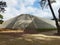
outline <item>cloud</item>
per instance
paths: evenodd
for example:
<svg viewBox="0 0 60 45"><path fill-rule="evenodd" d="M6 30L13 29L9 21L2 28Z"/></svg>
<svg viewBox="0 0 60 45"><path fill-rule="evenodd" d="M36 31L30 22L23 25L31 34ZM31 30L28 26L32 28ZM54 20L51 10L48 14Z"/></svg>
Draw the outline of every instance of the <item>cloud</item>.
<svg viewBox="0 0 60 45"><path fill-rule="evenodd" d="M12 18L21 14L27 14L25 13L30 14L31 14L36 16L48 18L52 18L52 16L51 12L49 8L45 8L43 11L40 6L40 8L39 9L37 5L36 4L37 7L34 7L36 1L38 3L40 1L36 0L3 0L7 2L6 12L3 14L4 18L4 20L6 20ZM60 3L59 5L60 1L58 0L56 0L56 3L53 3L52 6L57 17L58 17L58 10L60 6Z"/></svg>
<svg viewBox="0 0 60 45"><path fill-rule="evenodd" d="M53 3L52 6L56 16L58 19L58 14L59 16L58 11L60 7L60 0L56 0L56 3Z"/></svg>
<svg viewBox="0 0 60 45"><path fill-rule="evenodd" d="M34 0L3 0L7 2L7 6L6 11L3 15L4 16L4 20L10 19L10 18L14 17L23 13L25 14L26 13L30 13L28 12L27 11L27 7L33 5L33 3L36 1Z"/></svg>

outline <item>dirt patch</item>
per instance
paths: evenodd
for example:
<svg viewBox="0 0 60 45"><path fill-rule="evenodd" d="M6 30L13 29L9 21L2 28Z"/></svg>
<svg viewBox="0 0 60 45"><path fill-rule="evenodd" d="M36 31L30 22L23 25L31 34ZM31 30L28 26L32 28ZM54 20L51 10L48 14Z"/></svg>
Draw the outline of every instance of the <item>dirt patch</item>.
<svg viewBox="0 0 60 45"><path fill-rule="evenodd" d="M7 29L0 29L0 34L4 35L8 35L17 36L22 36L24 34L42 34L55 36L55 33L57 33L57 30L49 31L43 32L39 32L35 30L19 30Z"/></svg>
<svg viewBox="0 0 60 45"><path fill-rule="evenodd" d="M24 33L24 31L22 30L18 30L6 29L2 29L4 28L0 29L0 35L7 35L11 36L16 37L22 36Z"/></svg>

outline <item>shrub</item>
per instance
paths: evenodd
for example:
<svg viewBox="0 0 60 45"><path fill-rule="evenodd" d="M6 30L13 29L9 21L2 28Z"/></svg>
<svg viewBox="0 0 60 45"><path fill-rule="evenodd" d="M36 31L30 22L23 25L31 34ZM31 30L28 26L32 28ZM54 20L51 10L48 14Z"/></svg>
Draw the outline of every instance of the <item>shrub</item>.
<svg viewBox="0 0 60 45"><path fill-rule="evenodd" d="M40 28L42 29L39 28L35 30L38 30L36 31L43 32L48 31L57 30L57 28Z"/></svg>

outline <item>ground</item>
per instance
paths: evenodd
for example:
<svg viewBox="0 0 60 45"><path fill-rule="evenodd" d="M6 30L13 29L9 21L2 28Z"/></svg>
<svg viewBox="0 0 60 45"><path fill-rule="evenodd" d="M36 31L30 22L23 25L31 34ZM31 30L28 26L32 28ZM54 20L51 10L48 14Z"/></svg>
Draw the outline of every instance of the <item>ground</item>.
<svg viewBox="0 0 60 45"><path fill-rule="evenodd" d="M0 45L60 45L60 36L57 36L53 34L57 32L56 30L54 31L42 32L35 34L30 34L26 33L28 34L22 32L25 32L23 31L19 32L21 31L11 31L9 32L10 31L3 32L5 31L2 32L1 30L0 35Z"/></svg>

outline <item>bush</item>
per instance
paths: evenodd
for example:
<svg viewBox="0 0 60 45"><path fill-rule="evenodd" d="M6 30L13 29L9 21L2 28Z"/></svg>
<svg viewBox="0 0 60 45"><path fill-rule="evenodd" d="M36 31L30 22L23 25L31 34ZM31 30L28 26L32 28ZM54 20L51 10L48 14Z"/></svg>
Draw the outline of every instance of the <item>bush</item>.
<svg viewBox="0 0 60 45"><path fill-rule="evenodd" d="M57 28L40 28L42 29L39 28L35 30L38 30L36 31L43 32L48 31L57 30Z"/></svg>
<svg viewBox="0 0 60 45"><path fill-rule="evenodd" d="M5 21L2 20L0 20L0 24L1 24Z"/></svg>

